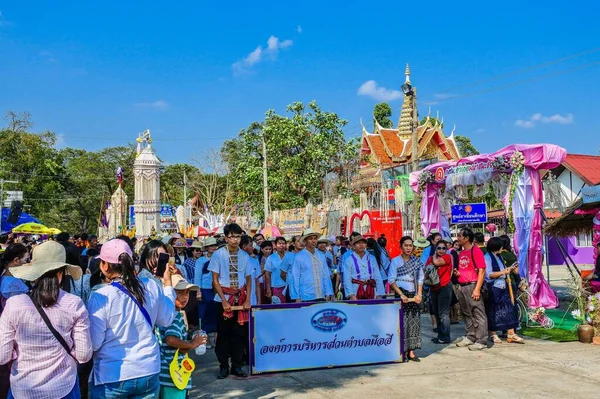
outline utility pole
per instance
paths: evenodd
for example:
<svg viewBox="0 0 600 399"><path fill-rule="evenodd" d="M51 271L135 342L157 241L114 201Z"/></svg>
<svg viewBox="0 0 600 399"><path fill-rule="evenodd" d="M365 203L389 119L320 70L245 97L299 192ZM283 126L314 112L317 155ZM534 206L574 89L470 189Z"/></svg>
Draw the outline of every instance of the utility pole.
<svg viewBox="0 0 600 399"><path fill-rule="evenodd" d="M3 208L4 206L4 184L7 183L13 184L17 184L20 182L16 181L0 179L0 231L2 231L2 216L1 218Z"/></svg>
<svg viewBox="0 0 600 399"><path fill-rule="evenodd" d="M412 104L413 108L412 113L412 121L411 125L412 131L412 171L415 172L419 169L418 140L418 132L417 97L416 90L417 89L413 88L412 93ZM415 194L413 204L413 237L417 238L421 234L418 233L419 229L420 209L418 209L417 204L416 196Z"/></svg>
<svg viewBox="0 0 600 399"><path fill-rule="evenodd" d="M187 177L185 169L184 168L183 177L183 181L184 185L183 190L184 188L183 195L184 215L184 228L187 227L188 216L187 207Z"/></svg>
<svg viewBox="0 0 600 399"><path fill-rule="evenodd" d="M267 150L265 136L265 132L263 128L262 137L262 144L263 166L263 196L264 218L265 225L266 223L269 212L268 195L267 167Z"/></svg>

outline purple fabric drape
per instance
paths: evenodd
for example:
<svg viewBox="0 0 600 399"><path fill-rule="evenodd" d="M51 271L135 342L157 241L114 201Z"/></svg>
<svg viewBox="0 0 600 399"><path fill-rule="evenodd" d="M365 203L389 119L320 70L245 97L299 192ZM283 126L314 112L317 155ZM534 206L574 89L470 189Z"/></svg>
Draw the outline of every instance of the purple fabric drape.
<svg viewBox="0 0 600 399"><path fill-rule="evenodd" d="M421 222L421 227L423 236L427 236L432 229L436 229L441 232L440 219L439 192L436 185L428 184L422 195L422 200L420 212Z"/></svg>
<svg viewBox="0 0 600 399"><path fill-rule="evenodd" d="M538 170L531 169L527 168L525 172L530 176L532 197L534 201L531 222L529 245L529 278L531 297L529 303L530 308L537 307L554 308L558 307L559 301L554 291L552 290L542 274L542 261L543 239L541 230L542 226L542 216L540 212L543 211L543 195L540 175Z"/></svg>

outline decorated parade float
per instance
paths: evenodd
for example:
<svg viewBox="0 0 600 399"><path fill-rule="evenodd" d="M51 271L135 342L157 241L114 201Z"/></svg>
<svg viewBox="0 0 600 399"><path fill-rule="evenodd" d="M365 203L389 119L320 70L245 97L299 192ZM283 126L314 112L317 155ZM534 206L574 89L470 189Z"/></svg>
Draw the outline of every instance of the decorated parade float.
<svg viewBox="0 0 600 399"><path fill-rule="evenodd" d="M558 306L558 299L543 276L541 268L543 243L542 234L543 205L544 201L540 171L544 169L551 169L562 163L567 153L563 148L550 144L528 145L515 144L504 148L492 154L483 154L469 157L455 161L438 162L410 174L410 185L420 200L420 213L422 232L426 236L433 228L442 231L447 229L449 205L466 200L470 186L480 196L488 190L493 190L497 198L501 198L505 208L509 229L514 232L514 246L518 259L520 276L528 280L530 293L529 308L541 307L551 309Z"/></svg>

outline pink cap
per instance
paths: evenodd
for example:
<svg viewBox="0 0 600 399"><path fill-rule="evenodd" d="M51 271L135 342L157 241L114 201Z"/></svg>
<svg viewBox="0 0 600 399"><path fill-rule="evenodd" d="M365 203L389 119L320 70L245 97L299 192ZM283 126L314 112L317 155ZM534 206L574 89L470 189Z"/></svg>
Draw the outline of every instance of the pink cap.
<svg viewBox="0 0 600 399"><path fill-rule="evenodd" d="M121 254L126 253L130 256L132 256L132 251L128 244L124 241L119 239L114 239L109 241L102 245L100 253L99 258L104 261L112 264L116 264L120 263L119 258Z"/></svg>

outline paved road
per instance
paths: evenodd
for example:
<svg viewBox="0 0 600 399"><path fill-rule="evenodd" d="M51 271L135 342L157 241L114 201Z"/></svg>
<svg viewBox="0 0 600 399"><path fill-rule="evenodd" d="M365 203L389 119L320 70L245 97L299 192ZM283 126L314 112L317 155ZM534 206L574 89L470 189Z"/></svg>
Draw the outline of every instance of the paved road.
<svg viewBox="0 0 600 399"><path fill-rule="evenodd" d="M530 339L523 345L502 343L484 351L471 352L464 348L435 345L429 341L433 337L429 316L425 314L422 318L424 348L418 353L422 359L422 363L413 363L369 366L275 374L239 379L231 377L225 380L215 380L218 367L213 351L209 350L205 356L195 357L197 368L193 377L194 387L191 398L322 398L367 399L403 397L418 398L528 398L596 397L600 391L600 346L585 345L578 343L559 343ZM453 337L461 336L464 328L462 324L452 326ZM551 277L567 276L565 269L557 269L551 273Z"/></svg>

